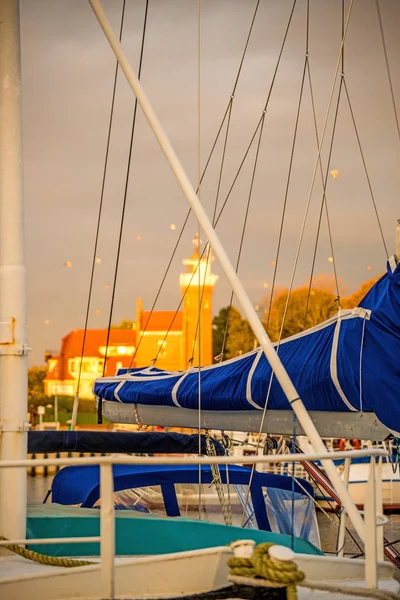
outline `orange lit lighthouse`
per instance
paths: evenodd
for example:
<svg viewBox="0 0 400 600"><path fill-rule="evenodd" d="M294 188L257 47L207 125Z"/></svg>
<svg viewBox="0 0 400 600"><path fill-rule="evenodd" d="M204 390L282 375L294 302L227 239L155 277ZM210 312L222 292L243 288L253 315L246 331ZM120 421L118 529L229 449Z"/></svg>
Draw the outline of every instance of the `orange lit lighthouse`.
<svg viewBox="0 0 400 600"><path fill-rule="evenodd" d="M186 268L186 272L180 275L180 287L183 298L183 332L185 361L187 365L191 360L192 366L205 366L213 364L212 347L212 300L213 288L219 276L212 274L211 267L212 258L211 253L205 252L204 256L200 259L199 244L199 238L197 234L193 240L195 251L189 259L182 260Z"/></svg>

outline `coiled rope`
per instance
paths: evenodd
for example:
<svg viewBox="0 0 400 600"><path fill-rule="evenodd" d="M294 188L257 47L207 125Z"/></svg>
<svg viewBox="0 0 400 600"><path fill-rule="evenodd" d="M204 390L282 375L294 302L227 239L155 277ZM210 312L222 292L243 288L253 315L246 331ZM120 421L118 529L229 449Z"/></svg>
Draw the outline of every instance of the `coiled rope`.
<svg viewBox="0 0 400 600"><path fill-rule="evenodd" d="M397 600L399 595L386 589L379 589L367 588L339 583L308 580L303 572L299 570L294 561L278 561L269 557L268 550L276 544L270 543L262 543L255 547L251 558L232 557L228 561L230 572L229 580L236 585L241 585L259 587L286 587L287 600L297 600L297 593L296 584L314 590L367 598L372 598L376 600Z"/></svg>
<svg viewBox="0 0 400 600"><path fill-rule="evenodd" d="M295 562L291 561L277 561L270 558L268 552L274 543L261 543L255 549L251 558L245 558L233 557L228 560L231 575L236 576L250 578L262 578L272 587L286 587L287 600L297 600L296 584L302 581L305 576L303 572L299 570Z"/></svg>
<svg viewBox="0 0 400 600"><path fill-rule="evenodd" d="M73 559L64 557L55 557L42 554L28 549L16 544L9 544L4 546L8 550L28 560L51 566L63 567L67 568L91 565L96 563L90 561ZM8 539L0 536L0 540L6 541Z"/></svg>

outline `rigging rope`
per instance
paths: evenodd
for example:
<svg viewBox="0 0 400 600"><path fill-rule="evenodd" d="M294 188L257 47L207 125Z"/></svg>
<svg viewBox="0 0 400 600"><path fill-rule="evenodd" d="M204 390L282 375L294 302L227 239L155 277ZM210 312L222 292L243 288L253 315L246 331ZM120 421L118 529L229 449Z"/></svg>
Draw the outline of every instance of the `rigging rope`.
<svg viewBox="0 0 400 600"><path fill-rule="evenodd" d="M295 125L292 144L288 173L286 184L280 227L278 237L278 242L274 268L271 292L267 318L267 331L269 325L272 303L275 286L281 246L284 225L290 184L293 164L294 154L296 144L302 98L303 98L304 83L306 71L306 66L308 62L308 47L307 47L303 72L297 109ZM309 1L307 4L307 14L309 9ZM309 21L307 17L307 24Z"/></svg>
<svg viewBox="0 0 400 600"><path fill-rule="evenodd" d="M279 348L291 293L292 289L302 242L314 185L317 169L321 156L322 147L324 140L329 116L338 74L346 36L354 0L350 0L350 4L344 29L332 85L327 108L324 123L316 161L314 168L312 180L308 197L295 259L287 297L284 312L279 338L277 345L277 352L279 352ZM265 402L259 430L257 445L259 447L261 436L265 420L266 414L274 373L272 372L270 378L266 401ZM308 33L306 36L306 62L308 59ZM253 465L250 478L251 483L254 472L255 466ZM242 523L245 517L245 513L243 513ZM307 25L309 25L309 19L307 16ZM309 0L307 1L307 9L308 11ZM250 495L247 494L247 502Z"/></svg>
<svg viewBox="0 0 400 600"><path fill-rule="evenodd" d="M201 184L205 176L225 122L226 118L230 119L229 115L232 109L232 105L235 95L236 90L240 77L244 61L247 51L260 1L261 0L257 0L250 27L246 40L232 92L223 117L215 138L206 162L200 181ZM145 324L144 329L140 336L139 340L129 366L128 373L131 369L151 317L171 266L191 212L190 208L187 213L171 256L166 268L148 317ZM181 302L176 312L170 325L170 328L182 303Z"/></svg>
<svg viewBox="0 0 400 600"><path fill-rule="evenodd" d="M215 220L214 227L216 227L225 208L247 157L258 131L262 124L269 102L273 86L287 37L297 0L294 0L289 19L275 69L271 85L268 94L266 102L260 118L241 161L232 183L228 191L227 195L219 212L217 219ZM188 290L193 277L193 274L189 283L185 290L178 307L173 317L172 321L164 339L165 341L172 326L172 323L179 311L179 309ZM199 258L195 271L196 272L202 258L208 246L208 242ZM156 358L159 356L159 350L158 352Z"/></svg>
<svg viewBox="0 0 400 600"><path fill-rule="evenodd" d="M211 464L211 469L213 477L211 484L215 486L223 515L225 525L232 526L232 513L229 490L229 481L228 484L228 502L226 502L220 471L220 466L217 464ZM215 446L212 442L209 434L207 431L205 442L206 440L206 454L211 457L217 456ZM225 465L227 469L229 465ZM227 472L227 479L228 477L228 469Z"/></svg>
<svg viewBox="0 0 400 600"><path fill-rule="evenodd" d="M306 70L306 65L308 61L308 36L309 14L309 0L307 2L307 20L306 47L305 58L297 107L295 124L287 179L283 207L280 230L278 238L278 245L277 258L274 271L273 287L271 292L270 307L272 302L273 290L275 284L276 270L280 248L287 203L289 188L291 178L294 154L296 144L300 112L303 95L304 85ZM270 377L266 400L258 434L256 451L256 455L260 445L262 429L263 429L267 406L273 379L273 371ZM242 527L244 522L247 506L249 499L250 488L254 473L255 467L255 463L251 470L249 485L246 495L246 501L242 517ZM285 315L284 314L276 352L278 353L282 334ZM269 308L268 318L269 320L270 310ZM268 328L268 320L267 322L267 330Z"/></svg>
<svg viewBox="0 0 400 600"><path fill-rule="evenodd" d="M337 297L340 297L339 283L337 271L336 266L335 254L332 234L329 216L328 205L326 199L326 185L325 187L325 200L324 204L327 222L328 234L330 246L331 255L333 260L332 263L335 282L336 290ZM315 134L316 138L317 148L319 147L319 139L315 105L314 99L314 95L312 83L311 72L309 61L308 60L307 67L308 77L312 110ZM322 185L324 186L324 180L322 162L321 155L319 158L319 167Z"/></svg>
<svg viewBox="0 0 400 600"><path fill-rule="evenodd" d="M277 561L269 557L269 549L276 544L268 542L257 545L251 558L233 557L227 560L231 576L251 578L262 578L266 583L272 587L286 587L287 600L297 600L296 584L304 580L305 576L303 572L299 570L294 561Z"/></svg>
<svg viewBox="0 0 400 600"><path fill-rule="evenodd" d="M197 57L198 61L197 66L197 140L198 144L197 153L197 173L198 189L197 194L200 201L201 195L201 0L197 0ZM201 454L201 331L199 326L198 337L198 445L199 457ZM201 521L201 505L202 501L201 492L201 465L199 462L198 469L198 517ZM198 323L200 327L201 305L201 270L199 267L198 272ZM200 253L201 237L201 228L200 221L198 221L198 253ZM195 335L193 342L193 358L194 358L196 339Z"/></svg>
<svg viewBox="0 0 400 600"><path fill-rule="evenodd" d="M297 0L294 0L285 32L269 89L263 111L252 139L245 156L246 157L259 130L259 135L255 157L250 185L249 193L245 213L240 242L235 271L238 272L248 217L252 195L259 155L266 114L277 74L288 34ZM229 323L229 317L234 295L232 291L229 303L221 352L218 359L222 362L223 358ZM223 206L224 209L227 200L233 188L234 183L230 189L227 197ZM239 168L241 169L243 161ZM234 181L235 184L237 178ZM215 210L214 215L215 218Z"/></svg>
<svg viewBox="0 0 400 600"><path fill-rule="evenodd" d="M354 128L357 140L364 169L367 180L374 209L383 244L387 260L389 258L389 254L385 240L380 220L372 187L363 151L358 130L355 119L354 113L351 102L346 82L344 78L343 79L344 87L346 94Z"/></svg>
<svg viewBox="0 0 400 600"><path fill-rule="evenodd" d="M292 272L284 313L284 318L285 318L297 268L298 261L302 244L312 196L315 183L316 175L319 162L321 155L322 148L325 137L331 107L338 74L346 36L354 0L350 0L350 3L347 18L343 33L340 49L329 99L322 131L320 142L313 172L312 180L307 201L304 215L299 239Z"/></svg>
<svg viewBox="0 0 400 600"><path fill-rule="evenodd" d="M113 119L117 81L118 77L119 64L116 60L112 97L110 110L109 123L106 146L103 172L96 230L89 287L88 297L86 310L84 330L79 368L76 394L74 400L71 424L71 430L75 429L79 404L79 394L83 360L87 331L93 285L100 228L104 196L105 185L108 163L109 152ZM119 40L122 40L126 0L123 0L122 7Z"/></svg>
<svg viewBox="0 0 400 600"><path fill-rule="evenodd" d="M116 287L118 274L120 254L122 239L129 183L130 171L136 125L136 120L138 101L135 96L135 99L133 115L127 166L126 172L124 192L117 249L111 301L110 307L106 346L104 358L103 373L103 378L105 375L108 350L111 329ZM146 31L148 14L149 0L146 0L141 45L138 72L138 81L141 77ZM102 424L102 402L98 401L98 423Z"/></svg>
<svg viewBox="0 0 400 600"><path fill-rule="evenodd" d="M319 214L315 241L310 275L306 303L303 328L304 330L307 325L307 320L309 304L311 293L314 272L318 246L322 219L324 207L326 208L326 214L329 223L329 218L327 208L327 203L326 192L332 155L338 117L341 95L344 80L342 72L339 88L333 124L332 133L329 150L325 175L322 182L323 188L322 199ZM336 285L338 307L340 310L340 292L337 275L334 254L332 254ZM333 253L333 244L331 244L331 250Z"/></svg>
<svg viewBox="0 0 400 600"><path fill-rule="evenodd" d="M51 566L64 567L68 568L84 566L96 564L95 562L91 561L73 559L65 557L48 556L34 551L17 544L8 544L4 547L11 552L31 561ZM7 538L0 536L0 540L6 541Z"/></svg>
<svg viewBox="0 0 400 600"><path fill-rule="evenodd" d="M378 16L380 30L385 59L386 66L389 82L392 102L396 124L398 136L400 141L400 126L398 114L396 104L392 80L391 73L385 39L383 25L380 8L379 0L376 0L376 5Z"/></svg>

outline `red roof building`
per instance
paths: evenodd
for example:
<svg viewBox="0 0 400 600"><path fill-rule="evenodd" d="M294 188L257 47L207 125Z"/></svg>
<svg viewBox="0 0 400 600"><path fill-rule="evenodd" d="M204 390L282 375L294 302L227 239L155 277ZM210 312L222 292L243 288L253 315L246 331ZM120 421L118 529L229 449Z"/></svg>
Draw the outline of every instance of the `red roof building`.
<svg viewBox="0 0 400 600"><path fill-rule="evenodd" d="M75 395L79 384L79 398L93 398L92 391L93 380L103 375L105 361L105 376L113 376L119 368L140 367L155 364L159 369L176 370L186 370L190 365L197 366L200 361L203 366L212 364L212 293L217 277L211 273L210 260L200 259L200 278L195 272L199 263L197 247L195 254L182 262L186 267L186 272L180 276L180 285L183 298L182 311L143 311L141 298L137 299L136 316L132 329L111 328L107 347L107 329L87 329L84 341L84 329L71 330L62 340L60 354L48 358L48 372L44 382L46 395ZM203 299L199 320L199 283L202 287L201 295ZM199 324L201 329L201 349L198 348Z"/></svg>

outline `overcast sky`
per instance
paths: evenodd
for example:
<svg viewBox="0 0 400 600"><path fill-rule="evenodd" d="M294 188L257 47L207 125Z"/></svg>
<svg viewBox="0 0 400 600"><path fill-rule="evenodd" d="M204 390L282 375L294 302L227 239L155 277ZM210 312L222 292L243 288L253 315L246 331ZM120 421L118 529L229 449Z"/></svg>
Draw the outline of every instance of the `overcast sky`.
<svg viewBox="0 0 400 600"><path fill-rule="evenodd" d="M43 364L44 349L59 350L61 338L74 328L83 328L103 168L115 61L88 3L82 0L21 0L24 156L29 329L31 364ZM186 202L144 120L139 111L135 139L113 322L134 317L136 298L142 296L145 308L150 308L187 210ZM306 0L298 0L267 112L239 272L254 304L265 295L264 283L271 284L287 176L304 61ZM355 0L345 47L346 80L388 248L393 253L396 220L400 215L400 143L396 128L374 0ZM143 85L194 185L197 177L197 0L150 0L142 77ZM338 179L329 178L327 194L338 274L345 283L348 293L385 268L385 255L345 96L342 97L330 169L339 171ZM201 161L204 165L231 93L255 6L255 0L201 0ZM220 198L223 202L264 107L293 0L261 0L234 102ZM134 99L122 75L118 83L99 247L89 327L106 327L113 277ZM305 85L277 279L279 285L289 284L317 153L309 89ZM340 45L341 0L310 0L309 53L319 132L321 133ZM231 258L236 261L254 162L253 146L217 228ZM400 110L400 3L396 0L380 0L395 95ZM321 182L317 177L294 285L305 283L309 275L321 200ZM175 309L180 299L178 280L182 259L192 253L191 240L198 226L191 219L156 308ZM144 0L127 0L123 44L136 69L143 26ZM222 138L216 149L200 195L210 215L213 211L222 150ZM315 273L332 273L326 223L324 218ZM220 276L214 295L214 313L229 302L230 290L216 261L212 267ZM119 29L122 1L104 0L103 5L115 29ZM323 151L324 169L331 135L336 92Z"/></svg>

